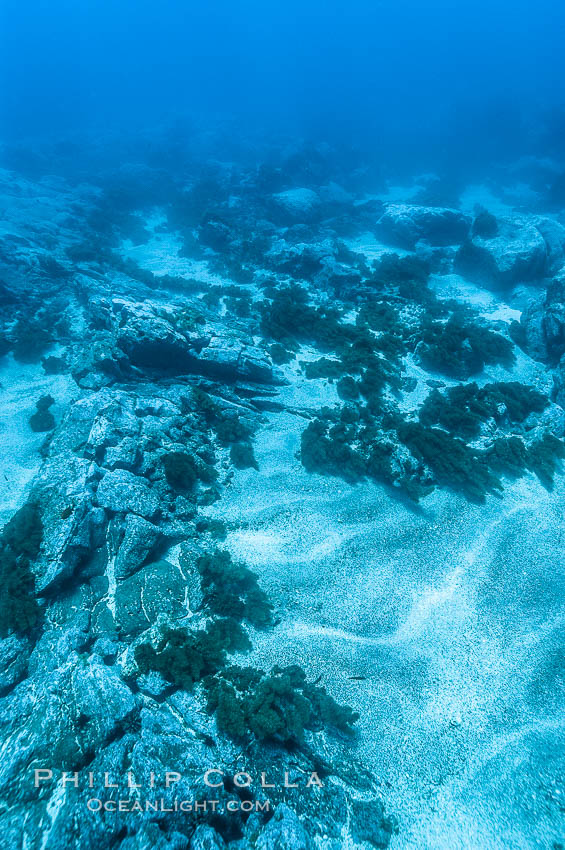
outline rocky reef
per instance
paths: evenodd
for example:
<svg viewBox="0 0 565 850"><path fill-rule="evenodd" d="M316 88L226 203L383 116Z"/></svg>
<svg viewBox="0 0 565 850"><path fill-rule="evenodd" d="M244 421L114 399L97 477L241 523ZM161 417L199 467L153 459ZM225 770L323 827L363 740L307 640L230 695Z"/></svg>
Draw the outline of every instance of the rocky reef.
<svg viewBox="0 0 565 850"><path fill-rule="evenodd" d="M384 847L403 841L403 820L389 804L386 781L364 756L359 706L343 704L340 682L314 675L305 656L270 653L266 665L254 647L283 643L289 609L233 550L229 537L245 527L221 515L239 481L264 475L256 441L289 417L297 430L296 459L307 474L351 488L367 486L418 513L439 493L479 506L505 499L520 478L551 494L564 460L565 226L537 211L493 215L480 207L441 207L360 193L355 176L304 150L273 165L189 161L173 172L144 163L114 168L86 180L0 172L3 220L0 236L0 383L5 396L6 496L2 495L0 638L0 817L6 850L168 849L292 850ZM203 776L211 769L221 782L207 786ZM159 807L146 809L146 798L159 799ZM200 804L177 809L179 799Z"/></svg>

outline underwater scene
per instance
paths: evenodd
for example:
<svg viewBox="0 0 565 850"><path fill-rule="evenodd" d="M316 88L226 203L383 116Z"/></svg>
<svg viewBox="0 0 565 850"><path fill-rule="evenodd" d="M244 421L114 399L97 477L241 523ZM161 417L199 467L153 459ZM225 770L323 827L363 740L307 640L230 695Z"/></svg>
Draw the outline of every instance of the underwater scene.
<svg viewBox="0 0 565 850"><path fill-rule="evenodd" d="M28 0L0 0L0 850L563 850L565 846L564 624L565 598L565 6L555 0L479 0L469 5L446 0L216 0Z"/></svg>

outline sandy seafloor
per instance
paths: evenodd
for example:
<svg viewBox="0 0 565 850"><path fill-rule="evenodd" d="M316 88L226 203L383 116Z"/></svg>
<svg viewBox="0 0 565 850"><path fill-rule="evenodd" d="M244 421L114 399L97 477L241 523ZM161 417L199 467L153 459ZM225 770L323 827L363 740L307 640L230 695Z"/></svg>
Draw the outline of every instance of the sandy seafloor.
<svg viewBox="0 0 565 850"><path fill-rule="evenodd" d="M0 431L0 528L24 502L33 480L42 463L40 448L46 437L46 433L34 433L29 426L30 416L35 412L37 400L42 396L50 394L57 400L50 410L58 421L69 400L79 395L80 391L69 375L47 375L43 369L41 363L25 364L17 362L10 355L4 358L0 370L0 402L1 406Z"/></svg>
<svg viewBox="0 0 565 850"><path fill-rule="evenodd" d="M360 711L359 756L379 774L388 810L398 814L401 829L392 847L425 850L487 848L548 848L560 837L556 829L560 800L558 752L563 742L563 725L559 717L559 639L564 620L560 600L564 562L562 517L565 483L559 479L551 495L532 476L507 486L503 499L491 498L481 507L446 492L435 492L418 510L404 505L377 484L350 486L338 480L305 473L295 456L303 423L289 414L270 414L268 426L256 437L256 455L261 470L240 472L216 510L234 529L227 538L230 550L257 571L264 589L279 603L280 625L256 637L253 664L300 663L312 677L320 676L333 695Z"/></svg>

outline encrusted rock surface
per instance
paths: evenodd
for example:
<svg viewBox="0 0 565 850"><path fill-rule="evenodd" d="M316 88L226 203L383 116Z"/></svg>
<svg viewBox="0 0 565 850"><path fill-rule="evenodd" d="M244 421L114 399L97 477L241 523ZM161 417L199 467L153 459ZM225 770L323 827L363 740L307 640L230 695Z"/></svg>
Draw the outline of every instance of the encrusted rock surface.
<svg viewBox="0 0 565 850"><path fill-rule="evenodd" d="M538 222L534 219L521 216L498 218L498 231L496 235L489 237L474 236L472 240L461 249L458 255L456 266L464 275L477 283L505 287L510 287L522 282L538 281L544 278L559 259L560 252L557 243L561 244L560 237L555 238L554 231L544 221ZM553 246L548 249L548 243L544 237L544 231Z"/></svg>
<svg viewBox="0 0 565 850"><path fill-rule="evenodd" d="M545 295L541 294L529 305L521 318L521 323L525 348L531 356L538 360L554 364L558 362L565 352L565 276L562 271L548 286Z"/></svg>
<svg viewBox="0 0 565 850"><path fill-rule="evenodd" d="M438 207L428 207L404 204L390 204L378 220L376 228L385 240L404 248L413 249L419 240L423 240L433 246L457 245L463 241L469 232L471 224L470 218L457 210Z"/></svg>

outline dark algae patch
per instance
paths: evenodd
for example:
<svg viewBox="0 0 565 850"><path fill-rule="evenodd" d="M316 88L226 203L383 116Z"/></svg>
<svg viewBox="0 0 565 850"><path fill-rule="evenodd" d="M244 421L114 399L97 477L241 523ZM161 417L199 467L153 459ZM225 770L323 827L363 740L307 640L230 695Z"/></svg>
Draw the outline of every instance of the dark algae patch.
<svg viewBox="0 0 565 850"><path fill-rule="evenodd" d="M301 462L308 471L340 477L352 483L368 479L383 482L416 502L437 486L452 489L472 501L482 502L488 494L501 494L504 477L512 478L531 470L549 487L560 465L561 441L551 434L533 439L536 418L551 404L548 398L534 388L513 380L480 384L476 381L487 367L501 367L510 372L517 362L511 338L492 328L469 307L452 300L440 300L428 286L433 262L414 256L384 254L371 268L360 269L354 297L346 301L343 289L333 294L295 283L265 288L265 298L259 308L265 341L295 355L305 378L335 384L340 406L326 407L314 414L301 435ZM409 385L404 372L409 357L420 367L459 384L443 389L433 388L419 409L402 409L399 402ZM302 346L313 348L321 356L306 360L299 358ZM495 225L487 216L477 217L477 228L486 231Z"/></svg>
<svg viewBox="0 0 565 850"><path fill-rule="evenodd" d="M432 471L437 483L461 492L471 501L483 502L486 494L502 490L502 484L490 470L481 453L473 450L462 441L437 428L427 428L418 423L404 423L399 429L399 438L410 450L414 457L422 460Z"/></svg>
<svg viewBox="0 0 565 850"><path fill-rule="evenodd" d="M55 419L49 408L56 402L50 394L42 397L36 402L36 410L29 420L31 429L35 432L44 432L52 430L55 426Z"/></svg>
<svg viewBox="0 0 565 850"><path fill-rule="evenodd" d="M136 648L135 657L140 674L156 670L175 687L190 691L200 682L204 683L207 711L215 716L218 729L234 738L254 737L259 740L269 739L283 746L303 742L307 730L318 731L324 728L343 733L351 734L358 715L348 707L339 705L323 688L307 682L306 675L299 666L284 668L274 667L269 674L252 667L231 666L226 663L229 652L250 650L251 645L233 619L226 618L213 621L205 629L193 631L167 628L162 632L155 648L150 644L143 643Z"/></svg>
<svg viewBox="0 0 565 850"><path fill-rule="evenodd" d="M442 394L437 389L432 391L421 408L419 414L420 422L425 425L440 425L450 432L464 439L473 439L479 436L482 424L491 418L500 423L506 420L511 423L522 423L530 413L542 413L549 403L548 399L536 390L517 382L504 382L489 384L480 389L475 382L469 384L452 387Z"/></svg>
<svg viewBox="0 0 565 850"><path fill-rule="evenodd" d="M245 620L256 628L265 628L272 624L272 606L265 592L260 588L256 575L244 564L234 563L228 551L217 549L213 553L202 555L197 562L197 568L201 577L201 585L204 596L204 604L216 615L232 617L238 621Z"/></svg>
<svg viewBox="0 0 565 850"><path fill-rule="evenodd" d="M275 741L285 746L303 742L306 730L318 731L324 728L350 735L359 716L348 707L337 704L324 688L308 683L304 671L295 665L286 668L274 667L268 674L254 668L228 667L204 683L207 694L207 710L215 715L218 727L232 737L241 738L251 735L260 740L267 739Z"/></svg>
<svg viewBox="0 0 565 850"><path fill-rule="evenodd" d="M518 477L528 470L535 472L544 486L551 487L565 450L563 442L548 432L532 441L524 427L528 417L542 413L550 401L535 389L516 382L498 382L479 387L474 383L452 387L442 392L433 388L419 411L417 421L402 414L393 402L382 399L380 383L372 398L363 387L363 382L352 382L347 388L348 402L339 409L324 408L302 432L300 455L302 463L308 471L340 477L351 483L370 479L393 486L416 502L437 486L450 488L472 501L483 502L487 494L501 493L503 489L502 477ZM493 438L481 438L484 427L496 431Z"/></svg>
<svg viewBox="0 0 565 850"><path fill-rule="evenodd" d="M486 365L501 364L510 368L515 360L512 343L504 337L479 325L473 324L454 314L446 322L436 321L425 321L422 326L421 343L418 353L423 364L427 368L458 380L465 380L482 372Z"/></svg>
<svg viewBox="0 0 565 850"><path fill-rule="evenodd" d="M25 634L33 630L40 622L40 609L35 596L35 585L32 564L39 552L43 536L43 526L38 505L33 502L27 502L3 528L0 538L0 584L2 591L0 598L0 637L5 637L11 632Z"/></svg>

